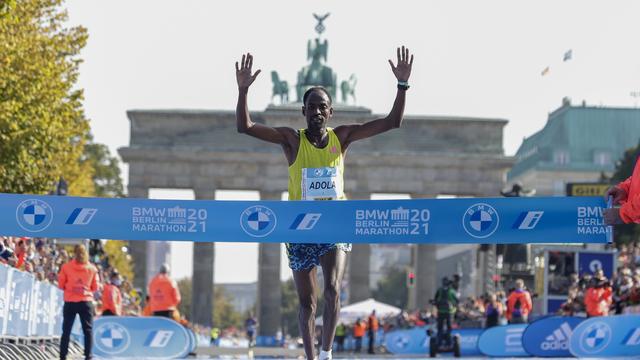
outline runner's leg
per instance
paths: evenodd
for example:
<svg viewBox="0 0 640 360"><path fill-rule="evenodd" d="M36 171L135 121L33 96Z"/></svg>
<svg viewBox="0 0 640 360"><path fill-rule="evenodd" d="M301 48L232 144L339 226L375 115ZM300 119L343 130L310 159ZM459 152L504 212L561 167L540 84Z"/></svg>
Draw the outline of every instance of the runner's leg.
<svg viewBox="0 0 640 360"><path fill-rule="evenodd" d="M315 319L317 301L315 296L317 287L316 268L315 266L310 269L299 271L293 271L293 276L299 300L299 309L298 320L300 332L302 337L306 356L310 360L314 359Z"/></svg>
<svg viewBox="0 0 640 360"><path fill-rule="evenodd" d="M346 261L346 253L338 249L333 249L320 258L320 263L322 267L324 282L324 301L323 322L322 345L322 350L327 351L331 349L334 340L337 322L340 309L340 288L344 272Z"/></svg>

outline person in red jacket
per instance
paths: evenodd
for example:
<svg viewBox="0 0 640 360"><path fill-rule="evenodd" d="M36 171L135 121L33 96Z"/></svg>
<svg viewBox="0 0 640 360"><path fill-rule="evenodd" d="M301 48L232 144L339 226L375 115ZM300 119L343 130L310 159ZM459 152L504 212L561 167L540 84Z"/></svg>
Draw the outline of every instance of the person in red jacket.
<svg viewBox="0 0 640 360"><path fill-rule="evenodd" d="M169 276L169 267L167 264L163 264L160 268L159 272L152 280L149 285L149 289L148 293L150 297L151 310L154 316L161 316L173 319L173 314L181 300L181 296L177 285Z"/></svg>
<svg viewBox="0 0 640 360"><path fill-rule="evenodd" d="M516 289L510 293L507 302L507 309L506 316L510 324L527 323L528 321L528 315L532 309L532 302L530 294L524 287L524 281L520 279L515 280Z"/></svg>
<svg viewBox="0 0 640 360"><path fill-rule="evenodd" d="M607 281L593 277L591 281L590 285L586 292L584 301L588 317L599 316L608 316L609 308L612 302L612 290Z"/></svg>
<svg viewBox="0 0 640 360"><path fill-rule="evenodd" d="M67 355L71 331L76 315L79 315L84 336L84 355L85 359L92 359L92 326L94 309L93 304L94 297L93 293L99 289L97 269L88 261L89 255L84 245L76 245L74 248L74 258L62 266L58 276L58 282L59 288L63 290L64 297L62 333L60 344L60 359L65 360Z"/></svg>
<svg viewBox="0 0 640 360"><path fill-rule="evenodd" d="M118 272L114 270L110 276L110 282L104 285L102 293L102 316L122 316L122 298L121 293L119 287L121 284L121 280Z"/></svg>
<svg viewBox="0 0 640 360"><path fill-rule="evenodd" d="M619 208L605 209L603 216L606 225L611 225L625 223L640 223L640 163L638 160L635 165L633 173L631 177L611 188L606 193L605 198L612 197L613 205L622 205Z"/></svg>

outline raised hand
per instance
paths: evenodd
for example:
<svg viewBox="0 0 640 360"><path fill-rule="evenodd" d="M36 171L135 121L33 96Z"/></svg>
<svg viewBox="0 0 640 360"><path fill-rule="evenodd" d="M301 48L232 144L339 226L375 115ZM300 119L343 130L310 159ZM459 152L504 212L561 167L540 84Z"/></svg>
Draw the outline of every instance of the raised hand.
<svg viewBox="0 0 640 360"><path fill-rule="evenodd" d="M247 89L254 82L261 70L257 70L252 76L252 69L253 57L250 53L246 53L248 54L242 56L240 67L238 62L235 63L236 71L236 76L239 89Z"/></svg>
<svg viewBox="0 0 640 360"><path fill-rule="evenodd" d="M607 201L609 196L611 196L613 201L613 205L619 205L621 201L623 201L627 199L627 193L622 189L616 186L615 186L608 189L605 195L605 201Z"/></svg>
<svg viewBox="0 0 640 360"><path fill-rule="evenodd" d="M391 60L388 60L392 70L394 74L398 81L407 82L410 76L413 60L413 55L409 56L409 50L403 46L401 48L397 48L397 66L395 66Z"/></svg>

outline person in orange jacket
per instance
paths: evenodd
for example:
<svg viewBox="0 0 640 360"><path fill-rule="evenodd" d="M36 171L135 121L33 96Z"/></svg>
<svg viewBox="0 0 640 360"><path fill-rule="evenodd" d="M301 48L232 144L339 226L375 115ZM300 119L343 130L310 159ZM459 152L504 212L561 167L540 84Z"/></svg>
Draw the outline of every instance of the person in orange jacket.
<svg viewBox="0 0 640 360"><path fill-rule="evenodd" d="M355 352L359 353L361 352L362 344L362 340L365 334L366 328L366 324L359 318L358 318L355 323L353 327L353 334L355 341Z"/></svg>
<svg viewBox="0 0 640 360"><path fill-rule="evenodd" d="M102 316L122 316L122 298L121 293L119 287L121 284L121 280L118 272L115 269L110 276L110 282L104 285L102 295Z"/></svg>
<svg viewBox="0 0 640 360"><path fill-rule="evenodd" d="M605 195L605 200L611 195L614 206L621 205L621 207L617 208L605 209L603 213L604 221L606 225L611 225L625 223L640 223L640 161L636 161L632 176L608 190Z"/></svg>
<svg viewBox="0 0 640 360"><path fill-rule="evenodd" d="M173 314L181 300L181 296L177 285L169 276L169 267L167 264L163 264L160 268L159 272L152 280L149 285L150 307L154 316L161 316L173 319Z"/></svg>
<svg viewBox="0 0 640 360"><path fill-rule="evenodd" d="M150 296L148 295L146 295L145 300L145 304L142 310L141 316L153 316L153 314L151 310Z"/></svg>
<svg viewBox="0 0 640 360"><path fill-rule="evenodd" d="M599 316L608 316L609 308L612 302L612 290L607 281L595 277L591 279L589 287L586 292L584 300L588 317Z"/></svg>
<svg viewBox="0 0 640 360"><path fill-rule="evenodd" d="M368 354L375 354L375 342L376 334L378 330L379 326L378 321L375 310L372 311L368 318L367 322L368 338L369 342L368 347Z"/></svg>
<svg viewBox="0 0 640 360"><path fill-rule="evenodd" d="M532 302L530 294L524 287L524 281L518 278L515 282L516 289L510 293L507 302L507 309L506 316L510 324L527 323L528 321L528 315L532 309Z"/></svg>
<svg viewBox="0 0 640 360"><path fill-rule="evenodd" d="M87 251L84 245L76 245L74 248L74 258L61 267L58 277L58 287L63 290L64 296L62 334L60 344L60 359L65 360L67 356L71 330L76 316L79 315L84 336L84 355L85 359L91 359L92 345L92 326L94 310L93 305L94 298L93 293L97 291L99 286L97 270L94 265L90 264L88 260L89 256Z"/></svg>

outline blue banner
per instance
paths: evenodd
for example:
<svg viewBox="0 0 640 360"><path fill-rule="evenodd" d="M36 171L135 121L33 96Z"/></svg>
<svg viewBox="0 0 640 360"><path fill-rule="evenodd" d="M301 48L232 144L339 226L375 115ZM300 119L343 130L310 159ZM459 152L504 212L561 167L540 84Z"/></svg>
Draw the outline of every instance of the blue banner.
<svg viewBox="0 0 640 360"><path fill-rule="evenodd" d="M94 355L105 358L131 358L162 359L181 358L186 357L193 347L189 333L185 327L172 320L160 317L110 317L99 317L93 323Z"/></svg>
<svg viewBox="0 0 640 360"><path fill-rule="evenodd" d="M481 353L488 356L503 357L524 357L531 356L525 350L522 345L522 335L528 324L516 324L512 325L498 326L487 329L481 334L478 342L478 346Z"/></svg>
<svg viewBox="0 0 640 360"><path fill-rule="evenodd" d="M640 356L640 315L616 315L618 316L596 317L590 318L581 323L574 329L570 344L570 350L573 355L577 357L601 357L610 356L623 357Z"/></svg>
<svg viewBox="0 0 640 360"><path fill-rule="evenodd" d="M135 240L171 240L249 242L286 242L323 243L331 239L357 243L546 243L552 242L605 243L608 227L603 226L602 209L605 205L604 200L597 197L535 198L434 199L363 201L195 201L134 199L118 199L0 194L0 212L15 215L0 218L0 227L6 235L75 238L101 238Z"/></svg>
<svg viewBox="0 0 640 360"><path fill-rule="evenodd" d="M586 273L593 275L598 269L602 269L605 275L608 279L612 278L614 271L614 253L604 253L578 252L578 270L580 276Z"/></svg>
<svg viewBox="0 0 640 360"><path fill-rule="evenodd" d="M391 331L385 335L384 345L389 352L395 354L421 354L425 355L429 353L429 339L426 334L427 327L419 327L411 329ZM452 334L460 337L461 355L466 356L475 356L482 355L478 348L478 340L484 329L460 329L458 330L453 330Z"/></svg>
<svg viewBox="0 0 640 360"><path fill-rule="evenodd" d="M198 345L197 340L195 333L191 329L187 328L185 328L188 334L189 338L189 352L191 353L195 351Z"/></svg>
<svg viewBox="0 0 640 360"><path fill-rule="evenodd" d="M546 357L571 357L572 355L569 350L569 342L574 330L585 318L552 316L538 320L530 324L525 330L522 336L522 342L524 350L533 356Z"/></svg>

